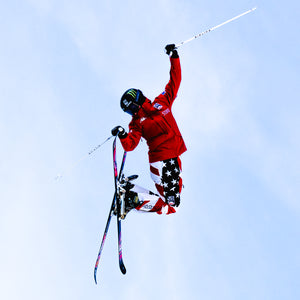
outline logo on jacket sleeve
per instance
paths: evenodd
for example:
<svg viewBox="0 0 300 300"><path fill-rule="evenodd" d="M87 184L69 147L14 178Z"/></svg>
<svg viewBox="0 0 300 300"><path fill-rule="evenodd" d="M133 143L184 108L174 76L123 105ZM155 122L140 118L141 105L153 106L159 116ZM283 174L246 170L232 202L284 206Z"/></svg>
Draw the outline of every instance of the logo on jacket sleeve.
<svg viewBox="0 0 300 300"><path fill-rule="evenodd" d="M160 103L156 103L152 106L158 110L161 110L162 109L162 105L158 104Z"/></svg>
<svg viewBox="0 0 300 300"><path fill-rule="evenodd" d="M170 109L168 108L166 109L161 113L164 115L164 116L170 112Z"/></svg>

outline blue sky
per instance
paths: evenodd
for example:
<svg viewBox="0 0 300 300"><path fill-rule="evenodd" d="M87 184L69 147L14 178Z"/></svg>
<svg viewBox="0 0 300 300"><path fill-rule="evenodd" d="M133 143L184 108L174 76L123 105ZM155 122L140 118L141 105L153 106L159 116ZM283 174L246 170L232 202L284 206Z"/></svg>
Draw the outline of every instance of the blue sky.
<svg viewBox="0 0 300 300"><path fill-rule="evenodd" d="M299 3L295 1L276 2L272 1L195 1L163 0L145 1L13 0L0 3L0 102L1 164L0 215L0 299L117 299L220 299L299 299L300 256L299 125ZM178 43L256 6L256 11L179 48L182 68L182 84L173 110L188 148L182 157L184 185L180 210L173 216L131 213L123 224L123 254L128 273L124 276L119 272L117 255L116 224L112 221L98 272L99 286L93 283L93 270L113 193L111 141L70 171L71 166L91 149L106 139L115 125L127 126L130 119L119 107L120 96L128 87L138 87L151 100L162 91L169 77L169 62L163 47L169 43ZM134 152L128 154L126 174L140 174L138 184L153 189L147 161L147 148L144 141ZM54 180L55 175L68 170L58 182Z"/></svg>

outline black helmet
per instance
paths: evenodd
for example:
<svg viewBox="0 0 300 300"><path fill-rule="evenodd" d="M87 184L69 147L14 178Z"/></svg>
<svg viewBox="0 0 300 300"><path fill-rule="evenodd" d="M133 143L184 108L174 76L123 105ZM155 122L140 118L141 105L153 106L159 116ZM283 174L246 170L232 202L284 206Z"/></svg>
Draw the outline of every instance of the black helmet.
<svg viewBox="0 0 300 300"><path fill-rule="evenodd" d="M121 98L121 103L120 103L122 110L128 113L133 116L134 115L138 112L140 108L143 104L146 98L145 97L140 90L131 88L126 91Z"/></svg>

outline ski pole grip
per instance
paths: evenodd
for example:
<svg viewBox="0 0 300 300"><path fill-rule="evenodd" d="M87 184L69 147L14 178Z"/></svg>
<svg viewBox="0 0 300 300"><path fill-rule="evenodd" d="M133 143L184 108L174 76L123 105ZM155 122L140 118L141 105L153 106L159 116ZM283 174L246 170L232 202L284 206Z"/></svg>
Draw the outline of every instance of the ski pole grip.
<svg viewBox="0 0 300 300"><path fill-rule="evenodd" d="M111 131L112 135L115 136L120 134L121 132L121 135L124 134L125 131L123 127L121 126L118 126L114 127Z"/></svg>

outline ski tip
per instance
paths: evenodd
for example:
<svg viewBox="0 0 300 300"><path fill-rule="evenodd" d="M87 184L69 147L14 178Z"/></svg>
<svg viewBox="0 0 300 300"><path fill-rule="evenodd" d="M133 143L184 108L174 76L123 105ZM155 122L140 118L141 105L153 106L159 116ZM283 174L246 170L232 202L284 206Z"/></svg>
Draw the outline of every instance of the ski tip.
<svg viewBox="0 0 300 300"><path fill-rule="evenodd" d="M97 280L96 273L96 269L94 272L94 279L96 286L97 284Z"/></svg>
<svg viewBox="0 0 300 300"><path fill-rule="evenodd" d="M122 263L120 263L120 268L121 272L125 275L126 273L126 269L124 264Z"/></svg>
<svg viewBox="0 0 300 300"><path fill-rule="evenodd" d="M125 269L121 269L122 274L126 275L124 274L126 274L126 269L124 268Z"/></svg>

